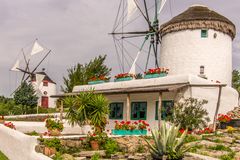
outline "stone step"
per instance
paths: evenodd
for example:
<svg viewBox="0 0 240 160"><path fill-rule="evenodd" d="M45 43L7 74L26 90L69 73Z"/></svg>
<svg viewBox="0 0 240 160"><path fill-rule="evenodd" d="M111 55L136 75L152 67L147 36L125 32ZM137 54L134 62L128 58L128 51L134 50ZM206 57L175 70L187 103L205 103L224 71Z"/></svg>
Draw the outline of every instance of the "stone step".
<svg viewBox="0 0 240 160"><path fill-rule="evenodd" d="M96 154L98 154L102 157L106 156L105 150L99 150L97 151L82 151L78 153L74 153L74 155L72 156L77 157L91 157Z"/></svg>

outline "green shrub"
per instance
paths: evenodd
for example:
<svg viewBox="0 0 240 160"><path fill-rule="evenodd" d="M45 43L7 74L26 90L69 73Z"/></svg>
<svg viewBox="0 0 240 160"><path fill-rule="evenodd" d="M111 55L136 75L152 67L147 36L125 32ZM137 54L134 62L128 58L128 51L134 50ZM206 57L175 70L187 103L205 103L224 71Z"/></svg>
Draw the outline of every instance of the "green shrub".
<svg viewBox="0 0 240 160"><path fill-rule="evenodd" d="M118 146L117 142L113 139L112 138L108 138L105 143L104 146L105 151L106 149L106 156L108 157L112 156L110 155L113 154L117 152L119 147Z"/></svg>
<svg viewBox="0 0 240 160"><path fill-rule="evenodd" d="M53 160L63 160L61 153L57 152L53 158Z"/></svg>
<svg viewBox="0 0 240 160"><path fill-rule="evenodd" d="M145 151L144 146L141 144L140 144L137 149L137 152L140 153L144 153Z"/></svg>
<svg viewBox="0 0 240 160"><path fill-rule="evenodd" d="M203 145L196 145L192 147L189 149L189 152L195 153L199 150L203 148Z"/></svg>
<svg viewBox="0 0 240 160"><path fill-rule="evenodd" d="M100 158L101 158L99 153L95 153L91 158L91 160L100 160Z"/></svg>
<svg viewBox="0 0 240 160"><path fill-rule="evenodd" d="M59 139L55 138L51 139L44 139L43 144L48 147L53 148L55 148L58 152L60 150L62 146L61 147L61 143Z"/></svg>
<svg viewBox="0 0 240 160"><path fill-rule="evenodd" d="M174 105L173 117L171 121L172 122L176 125L180 125L180 128L192 130L193 129L201 129L207 126L207 124L210 120L208 116L208 114L207 110L203 108L203 105L207 103L207 101L205 100L200 100L193 98L187 98L189 99L184 99L181 101L180 101Z"/></svg>
<svg viewBox="0 0 240 160"><path fill-rule="evenodd" d="M223 155L219 158L222 160L233 160L235 155L235 152L230 152L230 153L226 155Z"/></svg>
<svg viewBox="0 0 240 160"><path fill-rule="evenodd" d="M200 140L195 136L193 135L188 134L190 135L187 135L185 139L184 138L184 143L188 143Z"/></svg>
<svg viewBox="0 0 240 160"><path fill-rule="evenodd" d="M208 147L208 149L220 151L226 151L231 152L232 150L230 148L220 144L219 144L215 146Z"/></svg>

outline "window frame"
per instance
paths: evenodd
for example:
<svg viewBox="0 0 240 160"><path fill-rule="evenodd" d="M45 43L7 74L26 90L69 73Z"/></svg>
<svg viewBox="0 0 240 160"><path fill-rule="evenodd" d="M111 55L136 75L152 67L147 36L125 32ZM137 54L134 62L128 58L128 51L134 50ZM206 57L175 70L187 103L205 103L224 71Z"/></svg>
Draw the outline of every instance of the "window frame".
<svg viewBox="0 0 240 160"><path fill-rule="evenodd" d="M131 117L130 115L131 120L147 120L147 107L148 109L147 105L147 101L134 101L136 102L131 102L131 113L130 111L131 115L130 113ZM144 109L145 109L145 113L144 118L140 118L140 115L139 112L140 114L139 110L140 112L140 107L138 107L137 114L137 118L134 118L133 115L133 104L135 103L141 103L145 104Z"/></svg>
<svg viewBox="0 0 240 160"><path fill-rule="evenodd" d="M158 105L159 101L155 101L155 120L158 120ZM163 113L163 109L164 103L171 102L173 103L172 106L173 107L174 107L174 100L162 100L162 111ZM161 116L163 115L162 113ZM166 115L166 117L167 117L167 116ZM162 118L163 120L163 117Z"/></svg>
<svg viewBox="0 0 240 160"><path fill-rule="evenodd" d="M43 86L48 87L48 81L43 81Z"/></svg>
<svg viewBox="0 0 240 160"><path fill-rule="evenodd" d="M208 29L201 29L201 38L208 38ZM205 32L205 33L204 34L204 32Z"/></svg>
<svg viewBox="0 0 240 160"><path fill-rule="evenodd" d="M124 102L111 102L109 105L109 111L110 111L109 115L109 119L112 120L122 120L123 118ZM111 106L112 108L111 104L112 106L114 103L116 108L116 104L122 104L121 108L121 112L122 112L120 119L119 117L111 117Z"/></svg>

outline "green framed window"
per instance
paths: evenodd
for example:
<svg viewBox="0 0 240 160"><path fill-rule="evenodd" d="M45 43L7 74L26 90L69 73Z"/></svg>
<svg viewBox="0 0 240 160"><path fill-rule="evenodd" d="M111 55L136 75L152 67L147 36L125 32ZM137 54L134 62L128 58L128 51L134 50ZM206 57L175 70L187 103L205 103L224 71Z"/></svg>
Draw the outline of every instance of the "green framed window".
<svg viewBox="0 0 240 160"><path fill-rule="evenodd" d="M109 106L110 113L109 115L109 119L123 119L123 109L124 103L122 102L113 102L115 103L111 103Z"/></svg>
<svg viewBox="0 0 240 160"><path fill-rule="evenodd" d="M147 116L147 102L132 102L131 105L131 120L146 120Z"/></svg>
<svg viewBox="0 0 240 160"><path fill-rule="evenodd" d="M162 109L161 118L162 120L166 120L168 116L171 116L173 111L173 109L172 111L174 105L174 101L172 100L163 100L162 103ZM158 103L160 102L156 101L155 117L155 120L158 120Z"/></svg>
<svg viewBox="0 0 240 160"><path fill-rule="evenodd" d="M201 32L201 38L207 38L208 36L208 30L206 29L202 29Z"/></svg>

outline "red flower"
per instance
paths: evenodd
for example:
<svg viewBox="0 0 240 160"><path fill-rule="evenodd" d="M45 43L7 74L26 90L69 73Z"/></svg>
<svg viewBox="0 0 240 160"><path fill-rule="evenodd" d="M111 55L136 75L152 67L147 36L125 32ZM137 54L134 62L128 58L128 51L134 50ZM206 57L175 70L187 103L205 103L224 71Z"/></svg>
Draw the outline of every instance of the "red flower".
<svg viewBox="0 0 240 160"><path fill-rule="evenodd" d="M185 130L184 129L180 129L179 131L182 135L183 134Z"/></svg>
<svg viewBox="0 0 240 160"><path fill-rule="evenodd" d="M81 137L78 139L82 141L85 139Z"/></svg>
<svg viewBox="0 0 240 160"><path fill-rule="evenodd" d="M134 124L137 125L139 123L135 121Z"/></svg>

